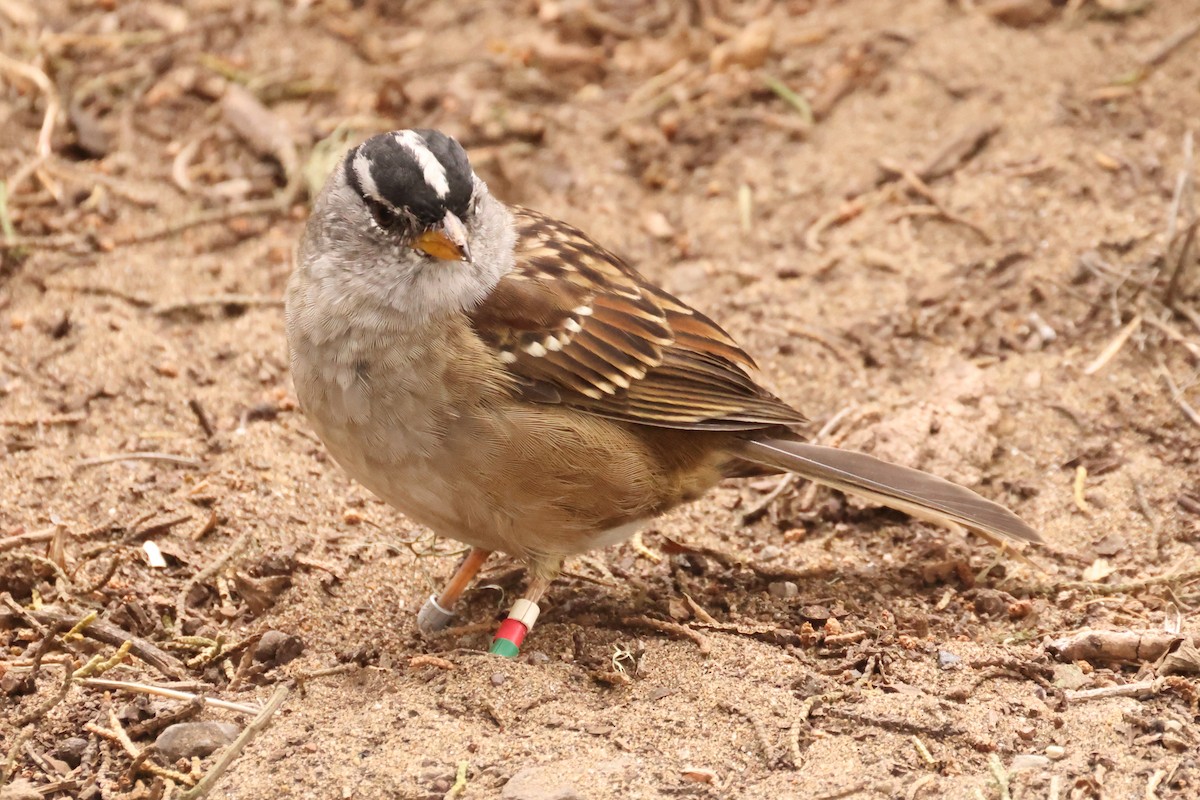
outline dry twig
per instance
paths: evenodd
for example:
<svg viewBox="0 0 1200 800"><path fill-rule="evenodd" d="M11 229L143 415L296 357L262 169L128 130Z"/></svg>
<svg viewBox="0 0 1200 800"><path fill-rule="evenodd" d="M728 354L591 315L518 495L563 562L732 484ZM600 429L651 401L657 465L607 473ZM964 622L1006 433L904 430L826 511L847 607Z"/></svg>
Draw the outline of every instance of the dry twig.
<svg viewBox="0 0 1200 800"><path fill-rule="evenodd" d="M1163 301L1166 306L1173 307L1175 298L1183 272L1188 265L1200 222L1196 217L1193 192L1194 136L1190 130L1184 135L1182 163L1177 174L1171 203L1168 214L1166 233L1166 252L1164 258L1168 261L1174 253L1176 264L1171 271ZM1182 231L1177 232L1179 217L1186 204L1190 221Z"/></svg>
<svg viewBox="0 0 1200 800"><path fill-rule="evenodd" d="M41 69L18 61L0 52L0 72L19 77L35 85L45 98L46 106L36 145L36 157L34 161L15 172L7 184L7 188L10 193L15 193L19 185L52 154L51 138L56 125L61 107L61 102L53 83Z"/></svg>
<svg viewBox="0 0 1200 800"><path fill-rule="evenodd" d="M262 709L258 707L227 701L150 684L93 678L87 678L80 681L83 685L104 689L125 691L145 694L186 701L192 701L198 699L210 706L243 714L252 715L260 713Z"/></svg>
<svg viewBox="0 0 1200 800"><path fill-rule="evenodd" d="M1099 664L1124 663L1132 664L1158 661L1185 638L1177 634L1163 631L1129 630L1083 630L1046 643L1047 650L1065 662L1086 661Z"/></svg>
<svg viewBox="0 0 1200 800"><path fill-rule="evenodd" d="M64 668L63 678L59 688L56 693L25 713L13 720L13 726L19 728L30 723L41 719L52 709L64 700L69 692L74 678L70 665L66 664Z"/></svg>
<svg viewBox="0 0 1200 800"><path fill-rule="evenodd" d="M87 417L86 412L75 412L71 413L50 415L43 417L37 417L0 420L0 426L21 427L36 427L74 424L85 421Z"/></svg>
<svg viewBox="0 0 1200 800"><path fill-rule="evenodd" d="M12 549L24 544L30 544L50 541L56 534L59 526L55 526L50 528L18 534L0 540L0 553Z"/></svg>
<svg viewBox="0 0 1200 800"><path fill-rule="evenodd" d="M117 462L140 460L164 462L188 468L197 469L204 465L195 459L168 453L149 451L135 451L133 452L112 454L84 459L75 464L75 469L80 469Z"/></svg>
<svg viewBox="0 0 1200 800"><path fill-rule="evenodd" d="M701 655L706 656L710 654L711 648L707 638L691 628L677 623L654 619L644 615L624 617L621 623L628 626L635 626L647 628L691 640L696 644Z"/></svg>
<svg viewBox="0 0 1200 800"><path fill-rule="evenodd" d="M1166 384L1173 400L1189 420L1200 428L1200 414L1186 399L1170 373L1164 366L1161 366L1159 371L1162 378Z"/></svg>
<svg viewBox="0 0 1200 800"><path fill-rule="evenodd" d="M190 785L195 781L190 776L171 769L164 768L153 762L148 760L145 753L134 745L126 732L117 716L115 708L109 705L109 728L104 728L93 722L86 723L84 729L102 738L120 745L136 767L157 776L185 785Z"/></svg>
<svg viewBox="0 0 1200 800"><path fill-rule="evenodd" d="M1130 322L1126 324L1101 352L1083 371L1084 375L1093 375L1103 368L1120 350L1141 325L1144 317L1138 313Z"/></svg>
<svg viewBox="0 0 1200 800"><path fill-rule="evenodd" d="M1116 697L1140 697L1158 694L1164 686L1164 678L1155 678L1128 684L1110 686L1081 690L1068 690L1064 692L1064 696L1068 702L1083 701Z"/></svg>
<svg viewBox="0 0 1200 800"><path fill-rule="evenodd" d="M1166 38L1161 44L1140 60L1144 67L1153 67L1161 65L1172 54L1200 33L1200 20L1196 20Z"/></svg>
<svg viewBox="0 0 1200 800"><path fill-rule="evenodd" d="M1103 584L1087 581L1067 581L1030 587L1031 592L1052 596L1062 591L1069 590L1085 591L1097 595L1105 596L1119 594L1129 594L1144 589L1156 586L1179 586L1200 579L1200 569L1190 569L1121 583Z"/></svg>
<svg viewBox="0 0 1200 800"><path fill-rule="evenodd" d="M199 572L182 588L177 596L175 605L176 617L176 625L180 624L187 614L187 598L192 589L217 574L248 545L251 539L251 534L247 531L235 541L226 552L207 567Z"/></svg>
<svg viewBox="0 0 1200 800"><path fill-rule="evenodd" d="M776 760L775 750L767 733L766 727L758 717L739 705L725 702L719 702L718 707L727 712L741 717L747 721L752 727L766 766L772 769Z"/></svg>
<svg viewBox="0 0 1200 800"><path fill-rule="evenodd" d="M126 642L130 643L129 652L139 659L157 669L172 680L182 679L186 673L186 669L180 661L143 638L134 635L117 626L102 620L94 619L85 625L79 625L80 619L79 615L48 607L34 610L26 610L28 614L45 625L61 624L65 627L75 625L81 635L101 642L119 647ZM0 611L0 625L11 624L11 619ZM67 640L70 634L66 634L63 638Z"/></svg>

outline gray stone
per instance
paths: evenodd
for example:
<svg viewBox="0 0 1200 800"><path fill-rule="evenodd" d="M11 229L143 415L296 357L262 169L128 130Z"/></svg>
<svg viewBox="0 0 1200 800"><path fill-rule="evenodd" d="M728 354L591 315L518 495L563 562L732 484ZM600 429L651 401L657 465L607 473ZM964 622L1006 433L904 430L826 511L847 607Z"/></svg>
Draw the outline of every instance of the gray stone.
<svg viewBox="0 0 1200 800"><path fill-rule="evenodd" d="M21 779L12 782L0 789L0 800L42 800L42 796L35 786L31 783L25 780Z"/></svg>
<svg viewBox="0 0 1200 800"><path fill-rule="evenodd" d="M939 667L944 670L954 669L961 666L961 658L951 652L943 650L938 650L937 657Z"/></svg>
<svg viewBox="0 0 1200 800"><path fill-rule="evenodd" d="M786 599L796 597L799 593L799 589L796 583L789 581L778 581L768 584L768 591L771 596L782 599Z"/></svg>
<svg viewBox="0 0 1200 800"><path fill-rule="evenodd" d="M1056 687L1066 690L1076 690L1091 684L1091 679L1083 673L1082 669L1074 664L1058 664L1053 667L1053 683Z"/></svg>
<svg viewBox="0 0 1200 800"><path fill-rule="evenodd" d="M502 800L583 800L583 796L564 777L564 770L562 766L552 765L544 765L525 768L514 774L505 785L501 793Z"/></svg>
<svg viewBox="0 0 1200 800"><path fill-rule="evenodd" d="M234 723L213 721L177 723L168 727L157 737L155 744L166 760L171 763L181 759L202 758L231 743L241 731L241 727Z"/></svg>
<svg viewBox="0 0 1200 800"><path fill-rule="evenodd" d="M777 546L768 544L760 550L758 556L761 561L773 561L783 556L784 550Z"/></svg>
<svg viewBox="0 0 1200 800"><path fill-rule="evenodd" d="M1021 754L1014 757L1009 768L1010 773L1014 773L1036 769L1043 769L1049 766L1051 762L1046 756L1034 754Z"/></svg>
<svg viewBox="0 0 1200 800"><path fill-rule="evenodd" d="M268 630L262 636L255 649L254 658L257 662L265 664L269 667L281 666L290 662L299 656L304 651L304 643L299 637L276 630Z"/></svg>
<svg viewBox="0 0 1200 800"><path fill-rule="evenodd" d="M83 755L89 742L85 739L80 737L71 737L62 740L57 743L54 749L53 754L71 767L77 767L81 763Z"/></svg>

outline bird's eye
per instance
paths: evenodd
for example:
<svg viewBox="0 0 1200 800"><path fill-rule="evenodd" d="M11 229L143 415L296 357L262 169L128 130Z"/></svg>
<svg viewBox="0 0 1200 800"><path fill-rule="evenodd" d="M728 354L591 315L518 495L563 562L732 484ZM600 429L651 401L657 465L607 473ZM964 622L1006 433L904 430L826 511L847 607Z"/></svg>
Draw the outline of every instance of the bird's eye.
<svg viewBox="0 0 1200 800"><path fill-rule="evenodd" d="M395 217L389 208L380 202L370 198L363 198L368 209L376 223L386 229Z"/></svg>
<svg viewBox="0 0 1200 800"><path fill-rule="evenodd" d="M372 198L364 198L365 203L373 219L380 229L389 233L404 234L410 226L410 218L406 215L397 211L388 205Z"/></svg>

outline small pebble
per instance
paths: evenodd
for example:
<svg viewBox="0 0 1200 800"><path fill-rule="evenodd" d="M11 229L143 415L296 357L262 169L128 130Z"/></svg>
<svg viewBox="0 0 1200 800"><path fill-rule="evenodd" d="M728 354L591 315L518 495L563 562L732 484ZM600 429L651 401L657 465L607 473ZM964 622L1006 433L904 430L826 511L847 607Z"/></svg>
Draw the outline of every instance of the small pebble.
<svg viewBox="0 0 1200 800"><path fill-rule="evenodd" d="M289 663L300 655L304 649L304 643L299 637L276 630L268 630L263 634L255 648L254 655L255 661L273 666L279 666Z"/></svg>
<svg viewBox="0 0 1200 800"><path fill-rule="evenodd" d="M943 650L939 650L937 656L938 664L941 669L946 670L957 668L961 665L961 658L951 652Z"/></svg>
<svg viewBox="0 0 1200 800"><path fill-rule="evenodd" d="M13 781L4 787L0 787L0 800L42 800L42 796L35 785L23 779Z"/></svg>
<svg viewBox="0 0 1200 800"><path fill-rule="evenodd" d="M1058 688L1069 690L1075 690L1087 685L1091 682L1078 664L1058 664L1053 667L1053 684Z"/></svg>
<svg viewBox="0 0 1200 800"><path fill-rule="evenodd" d="M643 226L647 233L656 238L663 239L670 239L675 233L674 228L663 213L658 211L652 211L643 216Z"/></svg>
<svg viewBox="0 0 1200 800"><path fill-rule="evenodd" d="M759 553L759 558L763 561L771 561L780 558L783 554L782 548L774 545L765 545Z"/></svg>
<svg viewBox="0 0 1200 800"><path fill-rule="evenodd" d="M711 784L715 782L717 777L716 772L710 769L695 767L684 767L681 771L681 776L686 782Z"/></svg>
<svg viewBox="0 0 1200 800"><path fill-rule="evenodd" d="M1007 613L1009 601L1015 599L1004 593L999 591L987 589L979 589L974 600L974 610L980 616L994 618Z"/></svg>
<svg viewBox="0 0 1200 800"><path fill-rule="evenodd" d="M0 694L11 696L31 694L36 691L36 684L31 672L25 672L19 673L12 669L0 677Z"/></svg>
<svg viewBox="0 0 1200 800"><path fill-rule="evenodd" d="M1065 748L1060 745L1048 745L1045 749L1046 756L1053 760L1060 760L1065 757L1066 753Z"/></svg>
<svg viewBox="0 0 1200 800"><path fill-rule="evenodd" d="M1187 752L1191 747L1190 742L1176 734L1168 732L1163 734L1161 741L1164 747L1171 752L1180 753Z"/></svg>
<svg viewBox="0 0 1200 800"><path fill-rule="evenodd" d="M72 768L79 766L88 744L87 740L80 737L69 737L58 742L55 747L53 752L55 756L68 764Z"/></svg>
<svg viewBox="0 0 1200 800"><path fill-rule="evenodd" d="M189 760L194 757L202 758L231 743L243 729L235 723L214 721L175 723L162 731L154 743L170 764L182 759Z"/></svg>
<svg viewBox="0 0 1200 800"><path fill-rule="evenodd" d="M796 597L799 593L799 589L796 583L789 581L779 581L768 584L768 590L769 594L774 597L784 599Z"/></svg>
<svg viewBox="0 0 1200 800"><path fill-rule="evenodd" d="M808 605L801 608L799 613L803 619L813 623L828 622L833 616L832 612L826 606L820 605Z"/></svg>
<svg viewBox="0 0 1200 800"><path fill-rule="evenodd" d="M500 686L504 684L506 680L506 675L503 673L497 672L490 675L490 681L493 686Z"/></svg>
<svg viewBox="0 0 1200 800"><path fill-rule="evenodd" d="M1050 765L1050 759L1045 756L1033 754L1022 754L1014 757L1008 770L1012 773L1035 769L1042 769Z"/></svg>
<svg viewBox="0 0 1200 800"><path fill-rule="evenodd" d="M571 770L564 764L558 763L527 767L516 772L503 787L500 797L504 800L582 800L582 796L570 778Z"/></svg>

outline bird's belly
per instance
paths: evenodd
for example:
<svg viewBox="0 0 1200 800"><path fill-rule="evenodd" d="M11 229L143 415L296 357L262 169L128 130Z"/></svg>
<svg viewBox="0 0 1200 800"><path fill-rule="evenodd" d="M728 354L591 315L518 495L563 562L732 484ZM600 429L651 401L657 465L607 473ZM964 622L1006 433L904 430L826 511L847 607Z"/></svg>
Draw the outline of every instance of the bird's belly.
<svg viewBox="0 0 1200 800"><path fill-rule="evenodd" d="M680 460L680 446L668 446L671 465L636 427L553 405L531 405L509 397L501 382L466 385L448 369L443 348L419 346L362 353L293 357L293 371L298 398L332 457L357 481L416 522L463 543L524 557L574 554L622 540L634 532L638 524L707 489L719 478L719 468L702 453Z"/></svg>
<svg viewBox="0 0 1200 800"><path fill-rule="evenodd" d="M443 425L411 429L403 421L406 415L395 408L375 408L364 422L334 422L310 411L316 430L335 459L355 479L411 519L466 544L528 558L544 555L571 555L622 541L653 517L684 499L678 475L664 475L637 439L607 420L547 408L532 414L521 408L479 406L440 413ZM706 486L717 479L715 474L694 477Z"/></svg>
<svg viewBox="0 0 1200 800"><path fill-rule="evenodd" d="M426 436L407 436L403 431L378 432L369 426L338 424L323 424L314 419L314 428L334 460L354 479L385 501L415 521L450 536L459 532L464 502L462 487L466 476L443 474L423 453ZM382 438L388 443L377 449L373 446Z"/></svg>
<svg viewBox="0 0 1200 800"><path fill-rule="evenodd" d="M385 397L367 390L361 402L362 413L352 416L343 413L344 403L335 399L340 387L328 386L299 397L314 429L333 459L355 480L413 520L438 532L475 546L494 546L480 517L486 509L480 508L476 465L452 465L448 444L457 438L454 433L458 420L446 403L416 391L388 391Z"/></svg>

